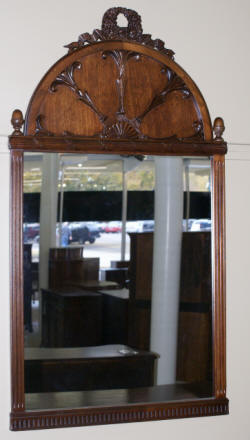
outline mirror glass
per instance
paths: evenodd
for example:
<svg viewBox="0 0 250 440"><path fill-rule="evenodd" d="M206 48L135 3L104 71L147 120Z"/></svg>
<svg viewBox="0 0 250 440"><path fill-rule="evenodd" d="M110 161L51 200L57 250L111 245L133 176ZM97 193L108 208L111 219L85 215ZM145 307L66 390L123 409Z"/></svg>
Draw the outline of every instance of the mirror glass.
<svg viewBox="0 0 250 440"><path fill-rule="evenodd" d="M213 397L212 351L211 214L211 164L209 158L180 157L99 155L87 154L24 153L23 216L25 386L26 410L90 406L119 405L143 402L159 402Z"/></svg>

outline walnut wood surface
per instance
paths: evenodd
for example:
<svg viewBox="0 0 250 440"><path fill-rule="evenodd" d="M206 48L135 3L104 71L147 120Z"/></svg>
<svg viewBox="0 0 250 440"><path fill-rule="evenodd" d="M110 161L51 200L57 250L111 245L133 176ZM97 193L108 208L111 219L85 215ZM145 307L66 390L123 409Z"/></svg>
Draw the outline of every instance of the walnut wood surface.
<svg viewBox="0 0 250 440"><path fill-rule="evenodd" d="M61 135L66 132L78 135L118 138L136 138L153 137L162 138L172 136L183 138L196 136L209 142L212 138L212 127L206 104L198 88L187 74L172 59L158 51L137 43L105 41L73 52L59 60L45 76L34 93L26 115L24 134L41 134Z"/></svg>
<svg viewBox="0 0 250 440"><path fill-rule="evenodd" d="M22 192L23 172L23 156L21 152L14 150L11 154L11 251L11 321L12 325L11 330L11 387L12 411L18 412L24 410L24 322L23 299L23 196Z"/></svg>
<svg viewBox="0 0 250 440"><path fill-rule="evenodd" d="M173 61L173 51L165 48L162 40L153 40L150 35L143 34L139 14L124 8L111 8L104 16L102 29L89 34L81 34L78 42L68 45L69 53L55 64L41 80L32 97L25 118L24 132L22 132L23 116L19 110L15 110L12 119L14 131L9 140L11 151L12 196L11 207L11 288L12 400L11 429L18 430L126 422L224 414L228 414L228 401L225 397L226 380L225 355L225 265L224 242L225 238L224 219L224 155L227 149L222 137L224 126L222 118L217 118L214 126L215 140L206 103L195 83L181 67ZM213 156L213 260L213 335L214 389L212 398L199 400L197 396L184 401L167 402L162 395L155 400L149 392L133 403L129 400L119 403L114 400L109 407L77 408L29 411L25 410L24 387L24 349L23 308L22 201L23 151L66 152L167 155ZM128 19L128 26L122 29L118 26L116 20L119 13L123 13Z"/></svg>
<svg viewBox="0 0 250 440"><path fill-rule="evenodd" d="M214 242L213 257L214 261L213 298L213 334L214 384L214 393L216 397L225 397L226 393L226 302L225 304L226 296L225 289L226 285L225 280L225 160L224 156L215 155L213 159L213 208Z"/></svg>
<svg viewBox="0 0 250 440"><path fill-rule="evenodd" d="M53 401L56 397L55 393L43 396L51 408L47 410L39 410L39 408L32 410L28 410L24 413L16 414L11 413L11 429L15 431L43 429L65 427L96 425L115 423L123 423L158 420L207 416L211 416L228 414L229 409L228 404L228 399L199 399L193 397L190 399L180 401L162 402L162 397L152 403L132 403L128 400L126 405L116 404L115 409L110 402L114 401L114 397L117 390L114 390L110 396L109 405L104 406L86 407L84 411L78 407L82 404L78 400L78 404L75 409L73 407L77 397L74 392L72 397L67 393L66 401L72 405L72 409L68 410L64 409L62 404L62 410L53 410ZM37 406L30 402L30 404L27 398L27 406ZM37 405L41 397L40 395L37 400ZM144 402L147 400L144 395ZM51 398L48 403L49 396ZM33 398L35 401L35 394Z"/></svg>
<svg viewBox="0 0 250 440"><path fill-rule="evenodd" d="M45 152L75 153L104 154L106 153L132 155L139 154L151 155L198 156L211 156L215 154L226 154L227 150L227 143L197 142L182 142L174 139L162 140L116 140L104 140L91 138L87 138L79 136L57 136L53 137L47 136L19 136L10 136L9 141L9 148L15 150L21 150L30 152L34 151Z"/></svg>

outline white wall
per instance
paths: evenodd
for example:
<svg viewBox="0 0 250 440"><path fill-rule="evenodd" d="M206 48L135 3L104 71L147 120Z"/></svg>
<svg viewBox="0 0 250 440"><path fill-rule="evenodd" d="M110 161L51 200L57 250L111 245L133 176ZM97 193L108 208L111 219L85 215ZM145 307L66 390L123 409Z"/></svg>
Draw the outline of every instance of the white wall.
<svg viewBox="0 0 250 440"><path fill-rule="evenodd" d="M0 308L1 317L0 322L1 348L0 369L1 373L0 410L2 417L0 421L1 439L7 440L16 436L21 439L31 438L66 439L72 434L76 440L84 435L95 440L106 440L142 437L148 439L159 437L190 440L211 439L250 440L249 400L250 384L250 358L249 347L250 325L250 227L250 131L248 122L250 114L249 107L250 100L249 73L250 67L249 54L250 28L249 24L250 4L248 0L165 0L151 1L145 0L123 1L119 5L135 8L143 16L143 26L146 33L152 33L154 38L162 38L176 53L176 59L194 79L202 91L209 107L212 119L216 116L223 116L226 126L225 140L230 141L226 175L227 194L227 310L228 396L230 400L230 415L218 417L128 424L19 433L15 434L8 431L8 415L10 407L9 374L9 282L8 241L9 160L5 137L0 138L0 198L1 202L0 221L1 240L0 255L1 281ZM100 27L103 12L110 6L119 6L118 1L48 0L1 0L0 35L1 46L0 103L0 136L12 132L9 122L13 108L20 108L25 112L28 101L38 81L55 60L66 53L62 45L76 40L79 34Z"/></svg>

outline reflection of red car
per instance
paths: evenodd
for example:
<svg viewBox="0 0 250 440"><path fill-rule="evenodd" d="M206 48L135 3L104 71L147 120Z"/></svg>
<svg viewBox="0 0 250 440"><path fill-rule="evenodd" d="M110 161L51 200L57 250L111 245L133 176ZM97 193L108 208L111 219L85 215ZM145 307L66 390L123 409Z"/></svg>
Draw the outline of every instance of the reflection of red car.
<svg viewBox="0 0 250 440"><path fill-rule="evenodd" d="M122 231L121 230L121 226L120 222L110 222L105 226L104 231L109 233L109 232L113 233Z"/></svg>

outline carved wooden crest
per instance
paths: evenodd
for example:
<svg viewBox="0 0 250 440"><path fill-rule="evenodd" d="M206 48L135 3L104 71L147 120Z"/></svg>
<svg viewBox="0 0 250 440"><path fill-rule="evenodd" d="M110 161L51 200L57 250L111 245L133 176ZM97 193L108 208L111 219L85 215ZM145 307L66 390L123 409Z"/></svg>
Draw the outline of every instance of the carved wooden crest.
<svg viewBox="0 0 250 440"><path fill-rule="evenodd" d="M143 33L140 16L134 10L119 7L108 9L103 17L101 30L94 30L93 34L83 33L77 41L69 44L69 54L54 65L43 78L31 99L25 120L24 134L40 136L79 136L102 140L129 139L134 141L151 140L182 142L204 142L212 139L212 127L206 104L198 88L188 75L173 60L174 51L164 47L164 42L158 39L152 40L151 35ZM127 27L118 27L117 18L122 13L127 19L128 23ZM16 133L20 133L19 127Z"/></svg>
<svg viewBox="0 0 250 440"><path fill-rule="evenodd" d="M137 42L158 50L162 52L173 59L174 53L172 50L165 48L163 40L157 39L153 40L150 34L143 34L143 32L140 15L136 11L121 7L115 7L107 10L103 17L101 30L95 29L92 34L84 33L79 36L78 42L71 43L65 46L69 49L69 52L83 47L88 44L92 44L98 41L113 40L127 40ZM120 27L117 23L117 18L119 14L123 14L128 21L128 27Z"/></svg>

